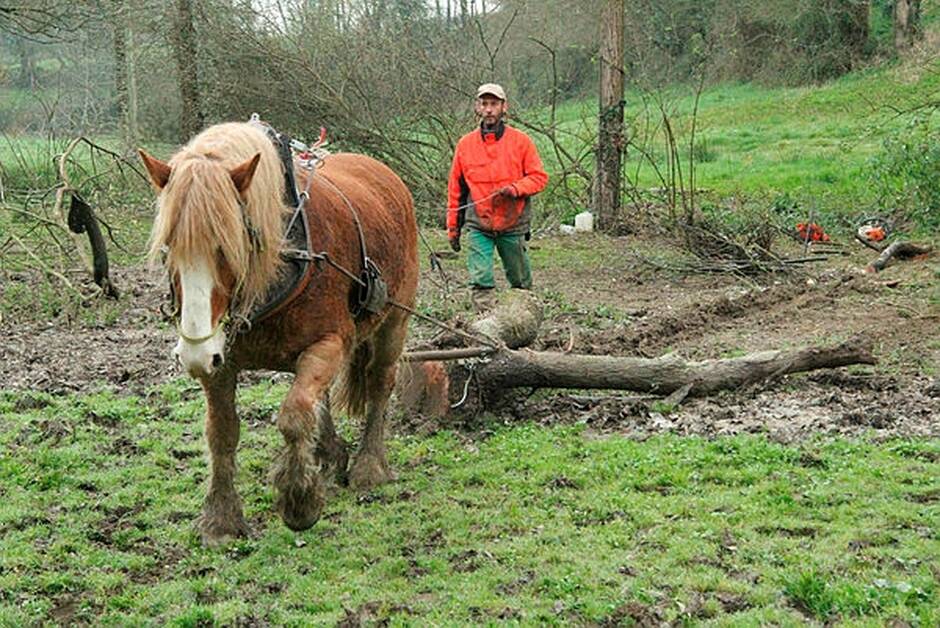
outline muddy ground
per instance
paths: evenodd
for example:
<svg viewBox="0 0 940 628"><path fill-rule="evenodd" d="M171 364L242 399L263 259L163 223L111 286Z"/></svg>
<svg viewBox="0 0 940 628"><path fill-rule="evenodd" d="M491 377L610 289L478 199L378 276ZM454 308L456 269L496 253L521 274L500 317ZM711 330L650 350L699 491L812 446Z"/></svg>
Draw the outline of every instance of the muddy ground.
<svg viewBox="0 0 940 628"><path fill-rule="evenodd" d="M833 342L861 334L872 338L879 366L851 367L785 377L773 382L700 399L687 399L678 410L664 415L649 396L599 391L541 391L523 398L495 420L533 419L544 422L583 422L599 433L617 432L639 439L663 431L710 436L748 432L765 433L776 440L793 441L826 434L885 438L897 436L940 436L940 266L936 258L899 262L877 275L861 272L873 254L863 248L785 276L751 277L667 271L638 263L643 251L659 250L661 243L580 235L579 247L609 249L609 261L593 266L541 264L535 271L536 289L546 296L547 314L537 349L652 357L672 351L691 359L729 357L755 351ZM7 313L0 322L0 389L29 390L58 394L108 389L133 395L180 375L170 356L176 333L159 311L167 295L163 276L157 269L117 267L111 275L123 292L118 308L105 304L115 312L102 324L102 316L37 316L27 311ZM533 241L533 248L553 249L568 246L562 238ZM439 293L425 276L421 299L435 299ZM429 429L428 422L403 420L398 429ZM459 259L447 264L453 282L462 281ZM39 280L27 274L2 278L28 284ZM419 322L413 335L416 339L434 332ZM273 374L246 375L250 381ZM451 298L461 301L462 290Z"/></svg>

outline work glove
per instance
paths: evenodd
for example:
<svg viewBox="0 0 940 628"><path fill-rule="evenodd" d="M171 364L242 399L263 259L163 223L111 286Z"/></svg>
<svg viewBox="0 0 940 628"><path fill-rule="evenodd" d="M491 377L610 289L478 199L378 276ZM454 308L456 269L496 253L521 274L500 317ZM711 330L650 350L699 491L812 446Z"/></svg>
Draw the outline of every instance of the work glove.
<svg viewBox="0 0 940 628"><path fill-rule="evenodd" d="M507 186L504 186L497 191L497 194L510 198L515 198L517 195L516 189L511 185Z"/></svg>
<svg viewBox="0 0 940 628"><path fill-rule="evenodd" d="M461 248L459 236L449 238L450 246L454 252L460 252Z"/></svg>

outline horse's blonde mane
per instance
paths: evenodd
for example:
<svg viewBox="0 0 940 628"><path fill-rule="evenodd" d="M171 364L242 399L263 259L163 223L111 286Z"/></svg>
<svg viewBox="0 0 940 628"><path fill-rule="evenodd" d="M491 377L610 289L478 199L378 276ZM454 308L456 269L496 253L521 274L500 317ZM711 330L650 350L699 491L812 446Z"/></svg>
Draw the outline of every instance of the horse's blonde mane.
<svg viewBox="0 0 940 628"><path fill-rule="evenodd" d="M168 249L166 264L171 274L192 260L203 259L218 273L216 261L221 255L235 279L238 314L247 314L265 295L268 287L278 274L282 264L279 253L283 232L283 216L289 209L283 203L284 180L279 158L272 144L263 131L247 123L226 123L213 126L200 133L170 159L171 174L167 184L158 197L158 213L152 230L150 254L155 258ZM244 213L250 224L246 225L236 189L229 174L230 170L252 158L256 153L262 153L255 174L245 194ZM258 243L253 243L248 231L249 225L255 232Z"/></svg>

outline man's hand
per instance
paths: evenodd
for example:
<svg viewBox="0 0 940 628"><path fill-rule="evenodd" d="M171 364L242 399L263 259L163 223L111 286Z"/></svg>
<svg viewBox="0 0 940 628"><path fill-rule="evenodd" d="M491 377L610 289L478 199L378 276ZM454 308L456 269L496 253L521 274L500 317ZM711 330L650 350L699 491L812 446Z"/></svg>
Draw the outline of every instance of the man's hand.
<svg viewBox="0 0 940 628"><path fill-rule="evenodd" d="M517 195L516 189L511 185L505 186L497 190L497 194L510 198L515 198Z"/></svg>
<svg viewBox="0 0 940 628"><path fill-rule="evenodd" d="M450 246L454 252L460 252L461 248L459 236L455 236L450 238L449 239Z"/></svg>

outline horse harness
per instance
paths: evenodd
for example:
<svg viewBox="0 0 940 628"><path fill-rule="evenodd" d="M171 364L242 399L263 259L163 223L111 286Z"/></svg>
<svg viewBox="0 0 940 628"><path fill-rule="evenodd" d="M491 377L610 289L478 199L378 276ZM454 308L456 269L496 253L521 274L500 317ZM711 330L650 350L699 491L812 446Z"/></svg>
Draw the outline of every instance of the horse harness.
<svg viewBox="0 0 940 628"><path fill-rule="evenodd" d="M358 276L337 264L326 251L313 253L310 229L304 206L308 196L306 191L298 192L295 179L292 149L298 149L306 157L304 161L312 175L328 154L324 151L311 151L309 147L277 131L253 114L249 122L263 130L274 145L280 159L284 176L284 203L294 209L287 223L281 255L291 270L273 287L264 303L254 309L247 318L251 324L264 320L285 307L304 291L311 278L311 262L329 264L353 280L354 286L349 301L349 308L354 317L360 319L382 311L388 302L388 287L377 264L369 257L364 233L359 213L348 197L329 178L321 174L320 178L339 195L349 210L356 227L360 248L361 269ZM321 130L321 136L315 147L325 140L325 131ZM249 234L252 228L243 212Z"/></svg>
<svg viewBox="0 0 940 628"><path fill-rule="evenodd" d="M313 252L309 223L304 207L309 195L306 191L298 192L295 178L292 149L299 149L305 157L305 166L313 173L329 153L316 147L325 140L325 131L321 130L320 140L312 148L277 131L253 114L249 122L264 132L274 145L284 173L284 204L294 208L286 223L280 255L286 263L286 269L268 292L265 299L240 321L239 327L247 328L272 316L285 308L305 290L312 278L312 266L327 263L351 279L354 285L349 300L349 310L357 320L379 312L388 304L388 287L377 264L369 257L359 213L346 195L322 173L319 177L339 195L349 210L357 230L360 247L361 271L357 275L335 262L326 251ZM246 211L243 201L241 207L243 224L253 248L260 248L260 238ZM170 298L176 317L181 306L172 277L170 283ZM217 329L207 336L187 339L195 345L206 341L215 335Z"/></svg>

